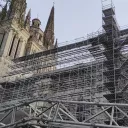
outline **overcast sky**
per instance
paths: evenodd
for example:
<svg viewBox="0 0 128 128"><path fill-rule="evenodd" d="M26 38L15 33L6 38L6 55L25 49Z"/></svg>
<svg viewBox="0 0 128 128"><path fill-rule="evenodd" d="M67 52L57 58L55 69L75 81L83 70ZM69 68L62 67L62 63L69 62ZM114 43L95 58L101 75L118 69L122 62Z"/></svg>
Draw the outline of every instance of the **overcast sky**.
<svg viewBox="0 0 128 128"><path fill-rule="evenodd" d="M53 5L53 1L55 1L55 34L56 38L58 38L59 43L62 42L69 41L73 39L85 36L90 33L97 31L102 25L102 11L101 0L27 0L28 6L27 4L28 9L31 8L32 12L32 18L36 18L38 17L41 21L42 23L41 28L44 30L47 22L50 11ZM116 8L116 14L117 20L120 26L128 25L128 0L113 0Z"/></svg>

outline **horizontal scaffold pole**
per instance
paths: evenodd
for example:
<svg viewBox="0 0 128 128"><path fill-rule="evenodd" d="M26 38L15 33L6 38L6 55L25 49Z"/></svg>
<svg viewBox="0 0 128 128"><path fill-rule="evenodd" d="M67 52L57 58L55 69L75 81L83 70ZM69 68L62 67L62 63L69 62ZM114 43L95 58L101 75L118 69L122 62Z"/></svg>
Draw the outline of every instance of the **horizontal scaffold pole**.
<svg viewBox="0 0 128 128"><path fill-rule="evenodd" d="M105 102L107 103L97 102L93 102L79 101L74 101L60 100L49 100L43 99L37 98L39 99L31 99L25 102L18 103L18 104L14 106L14 105L4 109L2 108L0 111L1 112L6 111L4 110L9 110L15 107L17 107L24 106L25 104L25 106L35 102L44 102L55 103L70 104L74 104L85 105L89 105L104 106L111 106L124 107L128 107L128 104L120 103L109 103Z"/></svg>

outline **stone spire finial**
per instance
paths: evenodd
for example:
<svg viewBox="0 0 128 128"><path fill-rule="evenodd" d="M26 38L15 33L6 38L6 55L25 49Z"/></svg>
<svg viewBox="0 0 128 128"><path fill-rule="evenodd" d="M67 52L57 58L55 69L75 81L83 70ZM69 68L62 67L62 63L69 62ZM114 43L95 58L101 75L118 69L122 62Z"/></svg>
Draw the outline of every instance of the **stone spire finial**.
<svg viewBox="0 0 128 128"><path fill-rule="evenodd" d="M8 2L7 2L2 10L1 15L1 20L5 20L4 19L7 15L7 8Z"/></svg>
<svg viewBox="0 0 128 128"><path fill-rule="evenodd" d="M24 24L26 29L29 31L30 27L31 17L31 9L29 9L28 13L25 20L25 24Z"/></svg>
<svg viewBox="0 0 128 128"><path fill-rule="evenodd" d="M57 38L54 46L56 49L58 46L58 40Z"/></svg>
<svg viewBox="0 0 128 128"><path fill-rule="evenodd" d="M51 10L50 14L46 27L44 34L44 45L48 47L49 46L53 45L54 43L54 5Z"/></svg>

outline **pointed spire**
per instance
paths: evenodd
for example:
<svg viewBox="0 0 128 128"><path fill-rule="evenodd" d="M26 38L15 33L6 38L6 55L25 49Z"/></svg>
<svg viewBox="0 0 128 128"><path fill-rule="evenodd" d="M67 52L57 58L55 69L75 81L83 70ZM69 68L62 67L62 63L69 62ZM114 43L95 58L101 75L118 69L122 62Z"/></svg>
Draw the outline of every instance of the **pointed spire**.
<svg viewBox="0 0 128 128"><path fill-rule="evenodd" d="M26 29L29 30L30 26L31 14L31 9L29 9L28 13L25 20L25 24L24 24Z"/></svg>
<svg viewBox="0 0 128 128"><path fill-rule="evenodd" d="M7 2L2 10L1 15L1 20L2 20L6 17L7 13L7 8L8 2Z"/></svg>
<svg viewBox="0 0 128 128"><path fill-rule="evenodd" d="M26 8L27 3L26 5L26 0L11 0L11 1L9 9L9 18L12 17L10 18L15 18L21 26L22 23L22 26L24 21Z"/></svg>
<svg viewBox="0 0 128 128"><path fill-rule="evenodd" d="M29 9L27 16L27 17L31 18L31 9Z"/></svg>
<svg viewBox="0 0 128 128"><path fill-rule="evenodd" d="M58 40L57 38L54 46L54 48L58 48Z"/></svg>
<svg viewBox="0 0 128 128"><path fill-rule="evenodd" d="M13 15L15 12L16 4L16 0L11 0L9 10L9 17Z"/></svg>
<svg viewBox="0 0 128 128"><path fill-rule="evenodd" d="M46 27L44 34L44 45L46 46L50 46L54 44L54 5L51 10L50 14Z"/></svg>

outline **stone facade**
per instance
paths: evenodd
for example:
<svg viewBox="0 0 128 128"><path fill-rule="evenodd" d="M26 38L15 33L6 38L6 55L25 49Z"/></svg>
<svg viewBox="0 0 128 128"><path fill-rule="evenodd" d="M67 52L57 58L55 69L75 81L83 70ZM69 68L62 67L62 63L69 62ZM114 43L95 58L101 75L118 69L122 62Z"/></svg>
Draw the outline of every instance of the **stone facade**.
<svg viewBox="0 0 128 128"><path fill-rule="evenodd" d="M52 7L48 21L45 31L41 30L40 25L41 25L41 21L40 20L36 18L32 20L32 25L31 22L31 9L25 17L26 8L26 4L27 6L26 0L11 0L11 4L10 2L9 6L7 2L0 13L0 68L4 70L7 69L5 62L10 64L12 59L15 59L19 57L25 56L36 53L44 51L55 47L54 42L54 7ZM0 70L0 73L2 76L6 74L6 70L4 74L4 71L2 71L2 74ZM4 63L3 61L4 59Z"/></svg>

